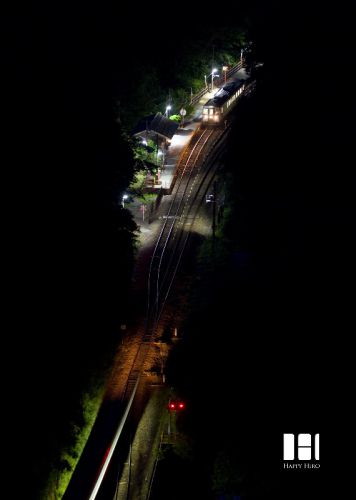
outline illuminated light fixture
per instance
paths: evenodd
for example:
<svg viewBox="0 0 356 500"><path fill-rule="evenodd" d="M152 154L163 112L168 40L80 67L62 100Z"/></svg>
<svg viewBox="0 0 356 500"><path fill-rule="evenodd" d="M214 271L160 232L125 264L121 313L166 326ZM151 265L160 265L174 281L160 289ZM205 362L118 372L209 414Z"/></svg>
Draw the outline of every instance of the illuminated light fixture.
<svg viewBox="0 0 356 500"><path fill-rule="evenodd" d="M226 73L228 69L228 66L223 66L222 69L224 73L225 85L226 83L226 77L227 77Z"/></svg>
<svg viewBox="0 0 356 500"><path fill-rule="evenodd" d="M214 87L214 83L213 81L214 77L219 77L219 75L214 73L218 72L217 71L217 70L215 67L212 71L211 76L211 90L212 92Z"/></svg>
<svg viewBox="0 0 356 500"><path fill-rule="evenodd" d="M122 197L122 205L123 209L125 205L125 200L128 199L128 195L126 194L125 193Z"/></svg>

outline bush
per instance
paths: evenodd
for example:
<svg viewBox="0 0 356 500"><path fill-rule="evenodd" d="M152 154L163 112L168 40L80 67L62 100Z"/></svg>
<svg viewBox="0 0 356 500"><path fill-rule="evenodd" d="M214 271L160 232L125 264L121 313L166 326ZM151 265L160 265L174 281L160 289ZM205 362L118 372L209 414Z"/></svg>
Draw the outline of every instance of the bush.
<svg viewBox="0 0 356 500"><path fill-rule="evenodd" d="M169 119L176 122L180 123L182 119L181 115L178 115L177 114L170 116L170 118Z"/></svg>

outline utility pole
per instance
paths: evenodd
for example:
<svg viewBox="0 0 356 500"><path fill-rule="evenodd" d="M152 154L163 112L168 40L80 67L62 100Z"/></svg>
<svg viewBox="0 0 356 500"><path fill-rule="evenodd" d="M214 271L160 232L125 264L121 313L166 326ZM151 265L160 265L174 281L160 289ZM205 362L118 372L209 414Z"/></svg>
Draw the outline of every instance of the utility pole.
<svg viewBox="0 0 356 500"><path fill-rule="evenodd" d="M159 144L158 135L156 132L156 163L158 166L158 154Z"/></svg>
<svg viewBox="0 0 356 500"><path fill-rule="evenodd" d="M213 87L214 89L213 85L214 73L214 64L215 66L214 53L215 47L213 44L212 49L213 49L212 58L212 64L211 69L212 67L211 82L211 92L213 92Z"/></svg>
<svg viewBox="0 0 356 500"><path fill-rule="evenodd" d="M227 79L227 74L228 66L224 65L222 68L222 69L224 73L224 82L226 85Z"/></svg>
<svg viewBox="0 0 356 500"><path fill-rule="evenodd" d="M146 205L144 204L142 204L140 209L142 212L142 217L143 223L145 219L145 215Z"/></svg>

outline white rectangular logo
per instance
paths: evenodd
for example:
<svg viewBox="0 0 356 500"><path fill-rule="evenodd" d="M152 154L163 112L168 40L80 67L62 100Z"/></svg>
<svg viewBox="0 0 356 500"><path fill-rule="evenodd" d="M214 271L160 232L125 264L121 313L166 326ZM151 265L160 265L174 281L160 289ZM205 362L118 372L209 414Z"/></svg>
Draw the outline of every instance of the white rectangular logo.
<svg viewBox="0 0 356 500"><path fill-rule="evenodd" d="M283 434L283 456L284 460L299 460L303 461L312 460L320 460L320 434L315 434L313 438L311 434L298 434L295 440L295 435L290 433L291 434Z"/></svg>

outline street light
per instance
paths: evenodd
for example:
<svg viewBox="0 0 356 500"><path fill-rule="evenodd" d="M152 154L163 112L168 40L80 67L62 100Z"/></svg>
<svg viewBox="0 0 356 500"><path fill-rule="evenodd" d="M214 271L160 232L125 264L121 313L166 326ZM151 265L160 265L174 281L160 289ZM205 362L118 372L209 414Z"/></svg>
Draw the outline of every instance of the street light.
<svg viewBox="0 0 356 500"><path fill-rule="evenodd" d="M228 69L228 66L223 66L222 69L224 73L224 79L226 85L226 73Z"/></svg>
<svg viewBox="0 0 356 500"><path fill-rule="evenodd" d="M159 149L158 148L157 155L157 162L158 164L158 160L160 157L160 161L161 163L163 158L164 160L163 156L164 158L163 151Z"/></svg>
<svg viewBox="0 0 356 500"><path fill-rule="evenodd" d="M213 81L214 77L218 77L219 75L214 74L218 71L217 70L215 67L212 71L211 76L211 91L213 91Z"/></svg>
<svg viewBox="0 0 356 500"><path fill-rule="evenodd" d="M166 108L166 113L165 113L168 118L169 116L169 112L171 109L172 108L171 105L167 105Z"/></svg>
<svg viewBox="0 0 356 500"><path fill-rule="evenodd" d="M126 195L125 193L122 197L122 206L124 209L125 205L125 201L128 197L127 193Z"/></svg>

